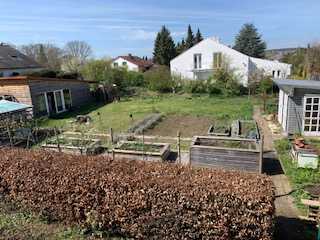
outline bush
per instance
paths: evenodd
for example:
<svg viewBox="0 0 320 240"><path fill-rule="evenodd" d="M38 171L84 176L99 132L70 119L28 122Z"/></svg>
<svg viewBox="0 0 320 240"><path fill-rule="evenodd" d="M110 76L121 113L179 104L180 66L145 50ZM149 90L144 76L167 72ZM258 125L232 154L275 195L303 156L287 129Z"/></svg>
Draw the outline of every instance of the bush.
<svg viewBox="0 0 320 240"><path fill-rule="evenodd" d="M133 237L139 239L225 239L251 240L255 239L272 240L274 206L273 186L271 180L265 176L238 172L189 168L171 164L151 163L140 161L110 161L104 157L89 157L50 152L2 148L0 152L0 194L4 194L8 199L17 201L34 211L44 212L49 219L62 221L73 224L80 223L87 227L102 230L125 237Z"/></svg>
<svg viewBox="0 0 320 240"><path fill-rule="evenodd" d="M198 94L203 93L207 93L207 85L206 81L198 80L189 80L184 82L184 86L183 88L186 93Z"/></svg>
<svg viewBox="0 0 320 240"><path fill-rule="evenodd" d="M171 92L175 86L173 80L172 80L169 68L168 68L164 66L159 66L154 69L148 71L144 73L145 82L150 90L161 92Z"/></svg>

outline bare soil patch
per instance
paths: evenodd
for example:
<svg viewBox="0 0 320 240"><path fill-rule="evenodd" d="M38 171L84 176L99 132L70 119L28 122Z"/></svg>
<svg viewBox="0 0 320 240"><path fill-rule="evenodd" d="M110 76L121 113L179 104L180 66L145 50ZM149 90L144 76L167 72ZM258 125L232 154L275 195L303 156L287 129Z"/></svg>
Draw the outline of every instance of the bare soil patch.
<svg viewBox="0 0 320 240"><path fill-rule="evenodd" d="M153 129L149 129L145 134L147 135L166 136L170 136L174 137L177 136L177 132L180 131L182 137L191 137L197 135L207 135L207 132L210 126L213 122L213 119L209 117L200 117L188 115L169 115L164 117L162 121L157 124Z"/></svg>

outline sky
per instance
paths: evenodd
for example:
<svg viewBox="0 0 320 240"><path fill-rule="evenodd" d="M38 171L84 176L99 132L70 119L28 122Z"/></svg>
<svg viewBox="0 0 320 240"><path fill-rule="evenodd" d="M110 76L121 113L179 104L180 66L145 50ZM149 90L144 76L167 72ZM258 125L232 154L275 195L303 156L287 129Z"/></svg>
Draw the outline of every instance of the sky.
<svg viewBox="0 0 320 240"><path fill-rule="evenodd" d="M166 25L176 41L180 40L185 36L188 23L195 30L199 27L204 37L219 37L222 42L228 45L232 45L236 35L244 23L254 23L266 42L269 49L276 48L305 46L309 43L320 41L320 0L191 0L134 0L130 1L124 0L115 1L105 0L0 0L0 42L6 42L17 46L32 43L53 43L61 47L68 41L81 40L88 42L93 47L94 57L113 57L130 53L141 56L152 56L153 44L156 34L160 29L162 25Z"/></svg>

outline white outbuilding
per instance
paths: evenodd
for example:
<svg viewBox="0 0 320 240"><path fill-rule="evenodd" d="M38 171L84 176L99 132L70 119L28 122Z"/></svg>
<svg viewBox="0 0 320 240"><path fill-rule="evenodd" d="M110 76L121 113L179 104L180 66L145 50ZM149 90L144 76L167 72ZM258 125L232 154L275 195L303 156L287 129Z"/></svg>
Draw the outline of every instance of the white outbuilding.
<svg viewBox="0 0 320 240"><path fill-rule="evenodd" d="M227 62L230 68L234 70L235 74L239 77L241 85L247 86L250 75L258 71L262 71L265 75L269 75L276 79L286 79L291 73L291 65L277 61L273 61L251 57L241 53L223 44L216 38L207 38L181 54L175 58L170 63L171 73L184 79L193 80L206 80L212 75L214 71L222 67L223 63Z"/></svg>

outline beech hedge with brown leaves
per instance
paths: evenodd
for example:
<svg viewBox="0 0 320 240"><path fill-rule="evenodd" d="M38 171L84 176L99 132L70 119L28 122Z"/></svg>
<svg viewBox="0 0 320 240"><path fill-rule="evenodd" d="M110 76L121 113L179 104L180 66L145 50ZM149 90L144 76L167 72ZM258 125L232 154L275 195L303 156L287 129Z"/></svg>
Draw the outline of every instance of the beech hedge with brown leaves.
<svg viewBox="0 0 320 240"><path fill-rule="evenodd" d="M117 235L139 239L215 239L272 240L274 212L274 199L273 186L270 179L261 175L227 171L202 169L193 169L175 165L134 161L111 161L105 157L78 156L42 151L2 148L0 152L0 194L11 200L18 202L36 212L42 213L54 220L62 221L69 224L80 224L84 226L104 230Z"/></svg>

